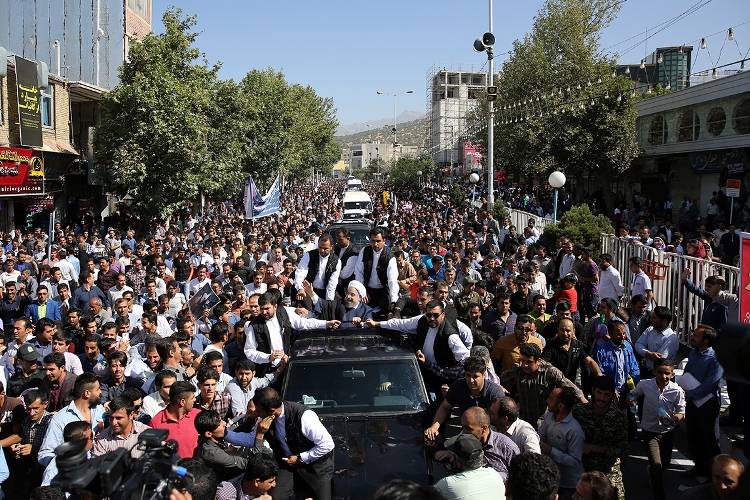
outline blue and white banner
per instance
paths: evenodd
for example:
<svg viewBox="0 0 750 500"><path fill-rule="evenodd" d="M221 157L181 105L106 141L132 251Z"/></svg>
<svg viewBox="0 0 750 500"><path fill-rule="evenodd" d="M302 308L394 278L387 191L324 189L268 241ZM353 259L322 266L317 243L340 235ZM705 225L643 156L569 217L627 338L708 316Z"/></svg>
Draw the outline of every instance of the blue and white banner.
<svg viewBox="0 0 750 500"><path fill-rule="evenodd" d="M268 216L280 212L280 179L278 175L274 182L265 196L261 196L251 176L246 186L244 199L246 211L246 219L253 219Z"/></svg>

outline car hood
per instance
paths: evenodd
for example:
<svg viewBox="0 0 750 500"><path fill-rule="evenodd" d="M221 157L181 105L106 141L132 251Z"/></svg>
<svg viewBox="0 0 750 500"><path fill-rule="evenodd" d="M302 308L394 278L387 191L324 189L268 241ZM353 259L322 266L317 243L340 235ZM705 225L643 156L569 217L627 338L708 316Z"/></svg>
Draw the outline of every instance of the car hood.
<svg viewBox="0 0 750 500"><path fill-rule="evenodd" d="M403 416L382 418L370 416L361 418L351 417L339 419L332 417L326 418L323 423L329 431L335 443L334 460L335 467L334 478L334 498L341 500L357 500L370 497L377 488L393 479L408 479L424 485L428 485L428 467L424 456L423 413Z"/></svg>

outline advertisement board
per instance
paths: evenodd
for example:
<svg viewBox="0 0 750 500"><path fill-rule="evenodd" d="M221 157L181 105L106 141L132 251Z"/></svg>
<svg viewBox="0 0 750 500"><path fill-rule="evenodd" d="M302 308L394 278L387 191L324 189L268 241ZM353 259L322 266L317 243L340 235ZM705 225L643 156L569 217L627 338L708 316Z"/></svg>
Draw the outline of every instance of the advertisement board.
<svg viewBox="0 0 750 500"><path fill-rule="evenodd" d="M740 301L740 311L739 318L742 323L750 323L750 233L741 232L740 271L739 295Z"/></svg>
<svg viewBox="0 0 750 500"><path fill-rule="evenodd" d="M41 118L41 93L38 85L37 64L33 61L16 56L15 60L16 70L16 85L18 116L20 127L20 141L23 146L43 147L42 125Z"/></svg>
<svg viewBox="0 0 750 500"><path fill-rule="evenodd" d="M28 149L0 147L0 196L33 195L44 195L44 171L43 160L41 152Z"/></svg>

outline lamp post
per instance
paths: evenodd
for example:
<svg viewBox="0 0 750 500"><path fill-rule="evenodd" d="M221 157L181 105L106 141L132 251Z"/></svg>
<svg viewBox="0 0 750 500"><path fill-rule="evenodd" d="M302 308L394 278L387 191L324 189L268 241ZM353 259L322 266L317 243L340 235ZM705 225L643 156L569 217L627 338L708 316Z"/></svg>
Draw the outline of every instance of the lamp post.
<svg viewBox="0 0 750 500"><path fill-rule="evenodd" d="M420 170L417 171L418 179L418 187L422 188L421 187L421 181L422 171Z"/></svg>
<svg viewBox="0 0 750 500"><path fill-rule="evenodd" d="M469 179L472 184L472 207L475 212L476 210L475 199L476 189L476 185L480 179L478 174L476 172L472 172L469 177Z"/></svg>
<svg viewBox="0 0 750 500"><path fill-rule="evenodd" d="M375 91L379 95L388 95L393 97L393 103L394 123L392 131L393 137L393 157L394 163L396 158L397 131L396 124L397 126L396 119L397 117L396 112L396 98L401 95L406 94L412 94L413 90L406 91L395 94L379 91Z"/></svg>
<svg viewBox="0 0 750 500"><path fill-rule="evenodd" d="M557 216L558 194L559 189L563 187L566 181L565 175L562 172L556 171L549 175L548 181L550 186L554 188L553 216L553 220L556 225L557 222Z"/></svg>

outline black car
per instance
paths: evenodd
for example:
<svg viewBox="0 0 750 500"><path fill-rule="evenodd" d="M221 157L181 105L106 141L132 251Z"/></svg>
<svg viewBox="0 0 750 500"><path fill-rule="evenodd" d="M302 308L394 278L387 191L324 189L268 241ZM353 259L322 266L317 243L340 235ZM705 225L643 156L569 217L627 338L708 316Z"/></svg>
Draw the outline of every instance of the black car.
<svg viewBox="0 0 750 500"><path fill-rule="evenodd" d="M370 224L366 221L358 219L356 220L344 220L338 221L330 225L329 232L335 242L335 232L341 227L346 228L350 233L352 246L358 251L369 244Z"/></svg>
<svg viewBox="0 0 750 500"><path fill-rule="evenodd" d="M408 479L425 485L434 483L431 453L425 453L424 430L433 420L423 379L414 352L395 340L380 335L373 329L353 329L347 333L303 338L295 341L282 392L284 400L302 403L316 412L333 438L335 445L334 499L360 499L370 497L377 488L393 479Z"/></svg>

